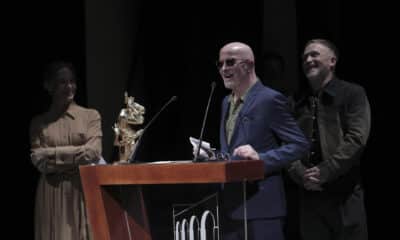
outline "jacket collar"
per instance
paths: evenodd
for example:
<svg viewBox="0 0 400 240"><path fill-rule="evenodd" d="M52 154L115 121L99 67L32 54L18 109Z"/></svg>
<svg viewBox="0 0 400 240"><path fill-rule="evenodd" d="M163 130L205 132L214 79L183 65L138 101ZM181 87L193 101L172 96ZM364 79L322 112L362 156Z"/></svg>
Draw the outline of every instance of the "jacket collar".
<svg viewBox="0 0 400 240"><path fill-rule="evenodd" d="M339 80L335 77L330 81L329 81L327 85L321 90L321 94L326 94L332 97L335 97L336 95L338 84L337 84Z"/></svg>
<svg viewBox="0 0 400 240"><path fill-rule="evenodd" d="M318 95L319 97L323 98L327 97L331 99L333 99L335 98L337 94L337 90L339 86L338 82L341 81L341 80L336 77L332 77L334 78L328 82L320 91ZM297 100L296 106L299 106L304 104L307 103L310 98L311 97L316 95L314 94L313 94L312 90L309 86L303 95L302 93L302 98L301 96L298 102Z"/></svg>
<svg viewBox="0 0 400 240"><path fill-rule="evenodd" d="M74 102L72 102L69 106L65 114L65 115L71 117L69 118L75 119L78 114L79 114L78 112L79 108L77 104Z"/></svg>
<svg viewBox="0 0 400 240"><path fill-rule="evenodd" d="M72 102L65 111L66 112L60 113L59 113L52 111L51 110L46 113L46 116L49 120L50 121L57 119L61 117L67 117L72 119L76 119L76 118L79 114L79 106L74 102Z"/></svg>

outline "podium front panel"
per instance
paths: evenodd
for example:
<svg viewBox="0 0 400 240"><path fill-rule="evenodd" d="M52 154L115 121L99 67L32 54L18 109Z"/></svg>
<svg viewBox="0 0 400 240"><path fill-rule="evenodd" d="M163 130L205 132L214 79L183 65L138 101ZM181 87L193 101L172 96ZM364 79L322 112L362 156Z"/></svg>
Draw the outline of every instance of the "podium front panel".
<svg viewBox="0 0 400 240"><path fill-rule="evenodd" d="M80 171L85 198L86 207L95 240L135 239L148 240L152 239L144 201L141 189L141 185L158 184L192 184L225 183L258 180L264 178L264 166L262 161L248 160L238 160L236 161L229 161L194 163L190 161L174 161L151 163L144 163L125 165L110 165L80 166Z"/></svg>

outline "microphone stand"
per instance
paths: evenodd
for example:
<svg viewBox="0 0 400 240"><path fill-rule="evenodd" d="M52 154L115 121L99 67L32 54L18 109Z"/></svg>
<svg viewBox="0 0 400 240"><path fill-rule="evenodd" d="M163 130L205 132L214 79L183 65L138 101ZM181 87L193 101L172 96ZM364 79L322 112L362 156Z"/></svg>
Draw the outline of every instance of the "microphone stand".
<svg viewBox="0 0 400 240"><path fill-rule="evenodd" d="M211 100L216 84L217 83L213 82L212 81L210 94L209 96L207 106L205 112L204 118L202 124L201 132L200 133L199 142L198 146L197 151L193 159L193 162L199 162L202 160L198 158L200 157L199 156L200 150L202 143L203 134L206 122L208 113Z"/></svg>

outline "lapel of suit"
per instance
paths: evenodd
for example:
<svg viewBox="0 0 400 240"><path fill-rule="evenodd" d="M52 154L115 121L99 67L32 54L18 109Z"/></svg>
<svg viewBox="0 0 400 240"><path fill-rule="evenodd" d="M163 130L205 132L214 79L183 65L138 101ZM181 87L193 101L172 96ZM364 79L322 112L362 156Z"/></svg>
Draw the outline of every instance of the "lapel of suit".
<svg viewBox="0 0 400 240"><path fill-rule="evenodd" d="M244 118L246 118L246 113L249 111L250 107L253 103L256 98L259 91L263 87L262 83L258 80L250 90L244 100L243 106L240 111L236 120L233 134L229 146L229 152L233 151L233 148L239 145L240 144L244 144L240 142L244 140L245 140L243 134L244 133L239 132L240 126L243 122Z"/></svg>

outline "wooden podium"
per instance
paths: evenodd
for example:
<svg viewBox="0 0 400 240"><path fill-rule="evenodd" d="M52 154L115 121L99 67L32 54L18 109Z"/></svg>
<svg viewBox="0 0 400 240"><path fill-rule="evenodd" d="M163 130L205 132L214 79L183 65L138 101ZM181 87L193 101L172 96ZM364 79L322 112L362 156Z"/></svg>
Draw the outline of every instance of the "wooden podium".
<svg viewBox="0 0 400 240"><path fill-rule="evenodd" d="M213 162L193 163L190 161L183 161L148 163L142 163L126 165L110 165L80 166L80 172L85 199L86 207L94 239L99 240L128 240L133 239L144 240L148 240L152 239L147 215L141 189L141 185L155 184L171 184L198 183L200 184L238 182L250 180L256 180L264 178L264 165L262 161L258 160L240 160L238 161L227 161Z"/></svg>

